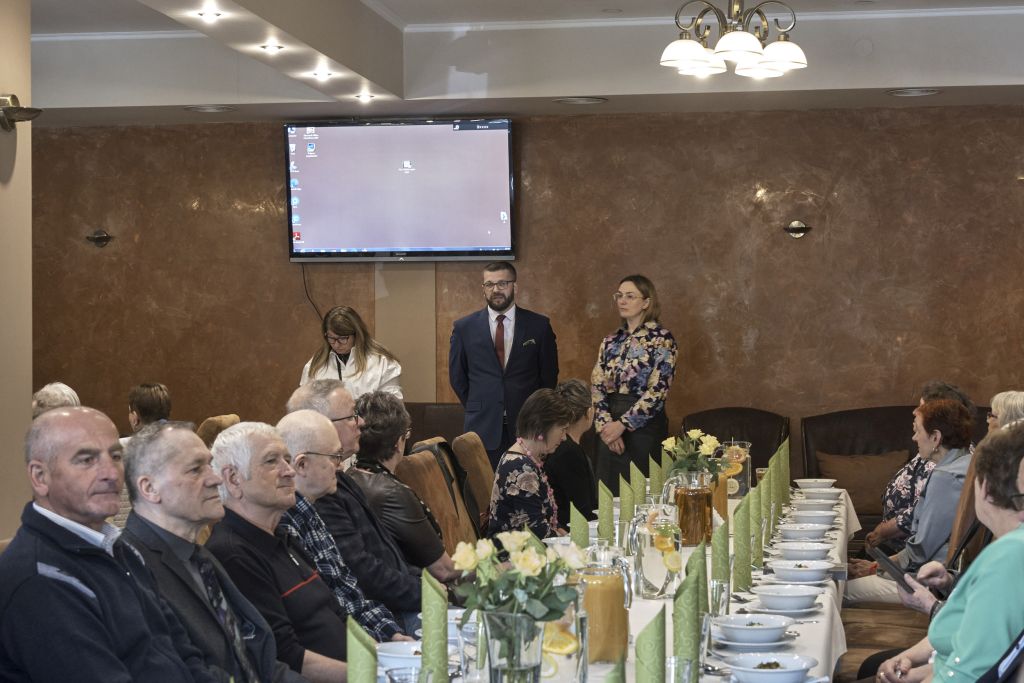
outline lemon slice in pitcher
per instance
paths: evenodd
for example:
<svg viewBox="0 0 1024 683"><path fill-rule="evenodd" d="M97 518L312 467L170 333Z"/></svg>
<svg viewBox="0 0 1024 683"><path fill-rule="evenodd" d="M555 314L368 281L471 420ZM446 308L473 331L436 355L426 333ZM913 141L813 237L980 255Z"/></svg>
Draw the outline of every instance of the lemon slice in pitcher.
<svg viewBox="0 0 1024 683"><path fill-rule="evenodd" d="M677 551L673 550L663 554L663 562L667 570L670 572L678 573L682 567L682 559L681 554Z"/></svg>
<svg viewBox="0 0 1024 683"><path fill-rule="evenodd" d="M576 652L579 647L579 643L576 637L571 633L567 631L563 625L550 622L545 625L542 646L542 651L562 655L570 655Z"/></svg>
<svg viewBox="0 0 1024 683"><path fill-rule="evenodd" d="M558 674L558 665L554 658L549 654L543 651L542 655L541 676L543 678L552 678Z"/></svg>

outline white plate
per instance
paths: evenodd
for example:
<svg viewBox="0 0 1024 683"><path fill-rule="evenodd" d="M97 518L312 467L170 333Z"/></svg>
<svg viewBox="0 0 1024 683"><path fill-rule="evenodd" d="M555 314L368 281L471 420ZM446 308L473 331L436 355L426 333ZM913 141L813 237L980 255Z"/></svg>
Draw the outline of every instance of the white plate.
<svg viewBox="0 0 1024 683"><path fill-rule="evenodd" d="M714 644L726 647L737 648L741 648L747 651L753 652L764 651L769 651L776 648L786 647L791 643L791 637L780 641L768 643L756 643L727 641L717 637L714 640Z"/></svg>
<svg viewBox="0 0 1024 683"><path fill-rule="evenodd" d="M795 610L774 610L763 607L759 600L755 600L744 607L750 612L770 614L778 614L786 616L799 616L812 613L821 609L822 605L820 603L816 603L811 607L805 609Z"/></svg>
<svg viewBox="0 0 1024 683"><path fill-rule="evenodd" d="M797 585L820 586L825 585L832 580L828 578L815 581L793 581L783 580L773 575L764 575L762 578L762 582L780 585Z"/></svg>

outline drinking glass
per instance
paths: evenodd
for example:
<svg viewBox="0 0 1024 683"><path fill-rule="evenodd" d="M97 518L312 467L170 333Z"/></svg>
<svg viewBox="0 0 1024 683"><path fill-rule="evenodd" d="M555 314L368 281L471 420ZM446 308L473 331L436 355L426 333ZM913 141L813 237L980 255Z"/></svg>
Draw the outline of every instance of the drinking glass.
<svg viewBox="0 0 1024 683"><path fill-rule="evenodd" d="M486 671L486 647L480 648L482 624L475 620L462 626L460 630L463 644L464 668L463 683L481 683L487 678Z"/></svg>
<svg viewBox="0 0 1024 683"><path fill-rule="evenodd" d="M730 581L712 579L710 582L710 599L709 608L712 616L720 616L729 614L730 586Z"/></svg>
<svg viewBox="0 0 1024 683"><path fill-rule="evenodd" d="M405 667L403 668L397 668L387 669L385 673L388 683L431 683L432 678L430 670L417 667Z"/></svg>
<svg viewBox="0 0 1024 683"><path fill-rule="evenodd" d="M671 656L666 658L665 663L666 668L665 683L690 683L693 670L693 661L679 657Z"/></svg>

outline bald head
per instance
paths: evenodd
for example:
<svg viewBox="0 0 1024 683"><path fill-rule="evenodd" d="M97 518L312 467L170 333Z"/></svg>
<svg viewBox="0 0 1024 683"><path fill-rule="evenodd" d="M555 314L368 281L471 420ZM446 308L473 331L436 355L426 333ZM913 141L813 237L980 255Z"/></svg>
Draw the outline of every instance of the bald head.
<svg viewBox="0 0 1024 683"><path fill-rule="evenodd" d="M35 418L26 436L24 450L26 463L36 460L42 462L49 461L55 455L57 446L61 443L73 438L84 427L108 428L117 436L117 430L110 418L98 410L86 407L62 407L51 409Z"/></svg>
<svg viewBox="0 0 1024 683"><path fill-rule="evenodd" d="M276 427L293 458L293 465L296 472L296 487L301 494L312 500L334 492L337 484L335 473L341 459L341 443L334 426L328 418L313 410L300 410L288 414L280 420Z"/></svg>

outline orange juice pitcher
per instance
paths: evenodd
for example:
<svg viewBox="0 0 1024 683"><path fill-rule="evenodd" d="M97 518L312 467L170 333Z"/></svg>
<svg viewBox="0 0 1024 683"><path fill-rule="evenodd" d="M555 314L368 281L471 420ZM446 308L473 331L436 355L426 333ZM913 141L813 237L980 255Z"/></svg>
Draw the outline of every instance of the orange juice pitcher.
<svg viewBox="0 0 1024 683"><path fill-rule="evenodd" d="M629 618L628 609L631 603L632 591L629 563L621 554L621 550L613 546L599 544L588 548L588 565L579 571L579 580L583 595L583 605L587 618L587 647L589 663L600 662L615 663L627 656L629 636Z"/></svg>

